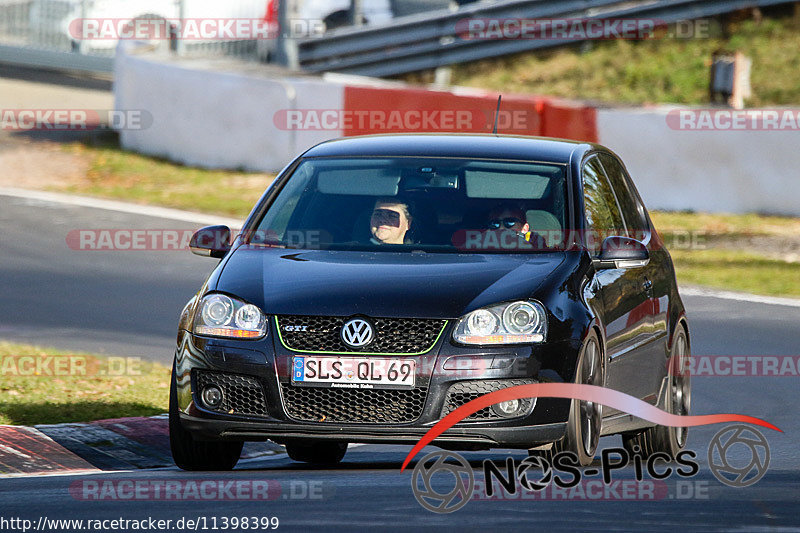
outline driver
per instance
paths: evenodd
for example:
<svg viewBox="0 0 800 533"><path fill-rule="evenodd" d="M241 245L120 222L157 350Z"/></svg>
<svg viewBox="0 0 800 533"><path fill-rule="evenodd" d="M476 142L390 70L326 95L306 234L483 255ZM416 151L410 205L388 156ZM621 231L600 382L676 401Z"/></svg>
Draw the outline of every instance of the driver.
<svg viewBox="0 0 800 533"><path fill-rule="evenodd" d="M530 226L526 219L525 211L517 205L510 203L506 203L495 206L489 213L487 224L487 229L492 232L496 232L502 234L507 232L515 234L520 240L505 245L515 248L519 246L527 249L531 248L540 250L548 248L545 240L538 234L531 231ZM501 238L497 240L502 246L505 241Z"/></svg>
<svg viewBox="0 0 800 533"><path fill-rule="evenodd" d="M408 204L391 198L384 198L376 201L370 220L370 228L373 242L377 244L404 244L406 235L410 227L412 219Z"/></svg>
<svg viewBox="0 0 800 533"><path fill-rule="evenodd" d="M526 220L525 212L520 208L512 204L501 204L491 210L488 217L487 228L491 230L509 231L514 232L526 240L530 240L530 227Z"/></svg>

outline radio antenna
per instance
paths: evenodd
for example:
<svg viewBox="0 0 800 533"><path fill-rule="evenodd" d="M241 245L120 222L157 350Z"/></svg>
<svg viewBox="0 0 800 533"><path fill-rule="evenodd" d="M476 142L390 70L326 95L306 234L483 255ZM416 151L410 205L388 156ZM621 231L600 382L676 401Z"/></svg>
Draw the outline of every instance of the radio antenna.
<svg viewBox="0 0 800 533"><path fill-rule="evenodd" d="M498 98L494 124L493 130L493 134L497 134L498 121L500 108L501 104L502 95L499 95Z"/></svg>

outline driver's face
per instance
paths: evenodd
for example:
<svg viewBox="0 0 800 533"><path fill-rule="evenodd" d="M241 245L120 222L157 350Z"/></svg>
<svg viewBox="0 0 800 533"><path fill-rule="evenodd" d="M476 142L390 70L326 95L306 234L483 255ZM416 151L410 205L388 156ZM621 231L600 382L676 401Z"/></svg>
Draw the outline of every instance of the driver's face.
<svg viewBox="0 0 800 533"><path fill-rule="evenodd" d="M375 206L372 214L370 224L372 234L374 238L383 243L390 244L403 244L405 235L409 228L409 221L405 214L402 204L396 204L380 203Z"/></svg>
<svg viewBox="0 0 800 533"><path fill-rule="evenodd" d="M489 230L505 230L523 233L527 232L529 228L528 224L522 218L522 213L508 209L503 209L503 210L492 212L489 217L487 225Z"/></svg>

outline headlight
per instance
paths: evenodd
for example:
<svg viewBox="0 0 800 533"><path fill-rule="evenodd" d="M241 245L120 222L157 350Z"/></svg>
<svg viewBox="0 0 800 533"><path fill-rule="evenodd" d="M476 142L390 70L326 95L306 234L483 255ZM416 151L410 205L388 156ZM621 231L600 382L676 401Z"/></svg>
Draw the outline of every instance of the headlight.
<svg viewBox="0 0 800 533"><path fill-rule="evenodd" d="M456 325L453 335L455 341L464 344L475 344L479 345L496 344L512 344L539 343L545 340L547 330L546 313L543 305L535 301L518 301L488 307L476 310L462 317Z"/></svg>
<svg viewBox="0 0 800 533"><path fill-rule="evenodd" d="M200 302L194 325L194 334L224 337L249 339L262 338L266 333L266 318L262 311L254 305L245 303L222 294L211 294L204 297Z"/></svg>

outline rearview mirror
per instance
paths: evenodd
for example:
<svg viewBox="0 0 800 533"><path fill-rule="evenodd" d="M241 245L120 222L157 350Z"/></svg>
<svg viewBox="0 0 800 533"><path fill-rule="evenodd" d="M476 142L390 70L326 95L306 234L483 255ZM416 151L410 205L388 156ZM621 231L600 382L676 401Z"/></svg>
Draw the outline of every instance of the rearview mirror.
<svg viewBox="0 0 800 533"><path fill-rule="evenodd" d="M592 261L597 269L618 268L633 268L646 266L649 262L649 253L646 246L639 241L628 237L615 236L605 238L602 244L600 256Z"/></svg>
<svg viewBox="0 0 800 533"><path fill-rule="evenodd" d="M227 226L217 225L202 228L193 234L189 246L192 252L197 255L208 256L215 258L221 258L225 256L230 249L230 241L231 231Z"/></svg>

